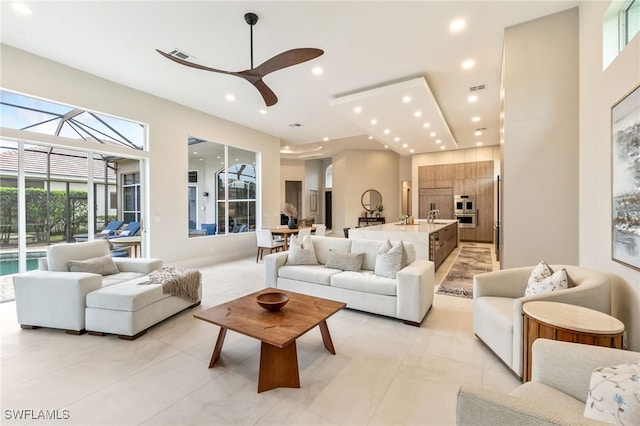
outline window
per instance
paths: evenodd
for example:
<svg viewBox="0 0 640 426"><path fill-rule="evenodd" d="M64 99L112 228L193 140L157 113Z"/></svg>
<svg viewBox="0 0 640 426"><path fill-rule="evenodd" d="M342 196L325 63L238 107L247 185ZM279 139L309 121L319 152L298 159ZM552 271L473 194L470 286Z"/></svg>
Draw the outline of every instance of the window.
<svg viewBox="0 0 640 426"><path fill-rule="evenodd" d="M606 69L640 31L640 0L627 0L619 1L612 1L603 18L603 69Z"/></svg>
<svg viewBox="0 0 640 426"><path fill-rule="evenodd" d="M206 141L191 137L189 141L189 181L192 181L191 176L197 176L197 187L193 187L193 183L189 184L188 203L189 236L212 235L205 233L203 225L216 224L216 235L253 231L257 227L257 186L256 153L232 146Z"/></svg>
<svg viewBox="0 0 640 426"><path fill-rule="evenodd" d="M620 17L619 19L620 25L621 51L640 30L640 0L631 0L623 9L620 13Z"/></svg>
<svg viewBox="0 0 640 426"><path fill-rule="evenodd" d="M141 218L140 180L140 173L123 174L123 214L122 218L125 223L128 223L134 221L139 222Z"/></svg>
<svg viewBox="0 0 640 426"><path fill-rule="evenodd" d="M327 189L331 189L332 187L332 164L328 166L325 171L325 188Z"/></svg>

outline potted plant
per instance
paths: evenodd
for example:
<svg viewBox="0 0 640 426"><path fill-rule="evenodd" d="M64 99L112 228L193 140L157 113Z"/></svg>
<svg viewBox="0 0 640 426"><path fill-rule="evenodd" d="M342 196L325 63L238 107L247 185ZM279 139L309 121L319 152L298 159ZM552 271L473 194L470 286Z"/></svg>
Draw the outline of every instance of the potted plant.
<svg viewBox="0 0 640 426"><path fill-rule="evenodd" d="M378 205L376 209L378 213L375 215L378 217L380 217L384 209L384 207L381 203L380 205Z"/></svg>
<svg viewBox="0 0 640 426"><path fill-rule="evenodd" d="M297 217L297 208L290 203L286 202L283 206L281 212L288 217L288 222L287 224L289 229L294 229L296 228L295 217Z"/></svg>

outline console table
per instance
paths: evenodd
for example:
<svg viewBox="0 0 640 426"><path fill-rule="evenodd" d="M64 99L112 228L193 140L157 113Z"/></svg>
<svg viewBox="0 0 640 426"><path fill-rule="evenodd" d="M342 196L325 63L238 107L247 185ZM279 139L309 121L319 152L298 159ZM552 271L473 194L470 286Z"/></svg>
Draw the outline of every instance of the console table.
<svg viewBox="0 0 640 426"><path fill-rule="evenodd" d="M382 224L386 223L384 217L359 217L358 220L358 224L359 228L363 223L365 227L366 226Z"/></svg>
<svg viewBox="0 0 640 426"><path fill-rule="evenodd" d="M624 324L616 318L601 312L579 306L556 302L540 301L533 301L523 304L523 383L531 380L532 353L531 348L533 343L537 338L541 338L615 348L623 349L623 340Z"/></svg>

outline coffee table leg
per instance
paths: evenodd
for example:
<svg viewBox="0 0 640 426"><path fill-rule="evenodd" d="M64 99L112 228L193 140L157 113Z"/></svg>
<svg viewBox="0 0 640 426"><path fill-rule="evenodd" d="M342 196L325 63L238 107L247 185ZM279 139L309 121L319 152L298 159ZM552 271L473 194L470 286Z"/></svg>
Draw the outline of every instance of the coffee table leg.
<svg viewBox="0 0 640 426"><path fill-rule="evenodd" d="M264 342L261 343L261 350L259 374L258 387L258 393L279 387L300 388L296 343L295 341L282 348L270 345Z"/></svg>
<svg viewBox="0 0 640 426"><path fill-rule="evenodd" d="M330 334L326 320L322 320L319 325L323 341L325 347L330 353L334 355L336 354L332 340Z"/></svg>
<svg viewBox="0 0 640 426"><path fill-rule="evenodd" d="M226 335L227 329L223 327L221 327L219 333L212 355L209 365L209 368L212 368L218 359L219 359L224 341Z"/></svg>

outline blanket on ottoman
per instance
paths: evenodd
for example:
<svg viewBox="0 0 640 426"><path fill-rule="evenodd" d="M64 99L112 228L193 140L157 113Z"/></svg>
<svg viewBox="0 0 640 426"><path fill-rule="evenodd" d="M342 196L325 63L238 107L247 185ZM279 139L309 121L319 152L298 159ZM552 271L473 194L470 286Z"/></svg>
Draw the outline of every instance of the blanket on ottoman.
<svg viewBox="0 0 640 426"><path fill-rule="evenodd" d="M174 267L164 267L160 270L154 270L148 274L149 280L139 284L161 284L163 288L163 293L180 297L196 303L199 299L198 289L201 281L201 275L200 271L191 269L185 269Z"/></svg>

